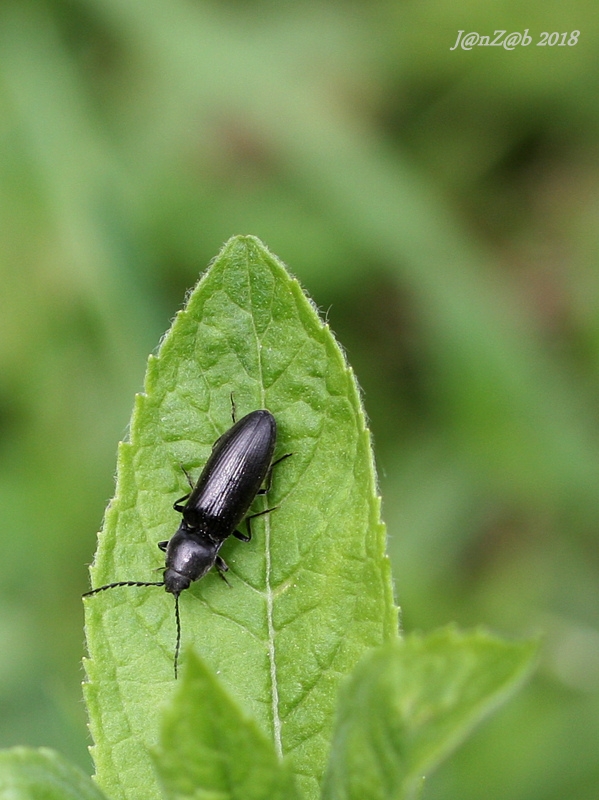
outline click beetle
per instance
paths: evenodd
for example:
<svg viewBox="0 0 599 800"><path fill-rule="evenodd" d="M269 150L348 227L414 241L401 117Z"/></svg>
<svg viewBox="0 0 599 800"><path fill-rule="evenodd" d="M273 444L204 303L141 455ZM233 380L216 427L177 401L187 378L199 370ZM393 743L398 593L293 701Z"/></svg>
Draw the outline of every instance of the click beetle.
<svg viewBox="0 0 599 800"><path fill-rule="evenodd" d="M158 547L165 552L164 580L157 582L129 581L113 582L86 592L84 597L109 589L122 586L162 586L174 596L177 633L174 666L176 679L181 637L179 606L179 595L195 581L200 579L215 567L226 582L227 565L218 553L230 534L247 543L251 538L250 520L275 510L271 508L246 516L257 494L264 494L270 489L271 468L292 454L287 454L272 462L276 440L276 424L274 416L268 410L255 410L236 422L233 405L233 426L217 440L195 486L188 477L192 491L176 501L173 507L182 517L179 527L170 540L159 542ZM247 527L247 535L236 529L245 517ZM266 480L267 488L261 488Z"/></svg>

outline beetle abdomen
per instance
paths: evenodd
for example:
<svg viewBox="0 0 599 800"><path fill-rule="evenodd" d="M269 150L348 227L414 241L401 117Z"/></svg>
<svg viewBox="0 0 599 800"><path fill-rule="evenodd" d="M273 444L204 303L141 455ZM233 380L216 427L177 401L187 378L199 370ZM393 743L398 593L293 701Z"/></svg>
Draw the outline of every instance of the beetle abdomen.
<svg viewBox="0 0 599 800"><path fill-rule="evenodd" d="M268 472L274 451L276 438L276 421L268 410L257 410L245 416L230 428L217 442L192 493L185 504L182 516L191 528L208 526L208 532L218 537L230 535L246 514Z"/></svg>

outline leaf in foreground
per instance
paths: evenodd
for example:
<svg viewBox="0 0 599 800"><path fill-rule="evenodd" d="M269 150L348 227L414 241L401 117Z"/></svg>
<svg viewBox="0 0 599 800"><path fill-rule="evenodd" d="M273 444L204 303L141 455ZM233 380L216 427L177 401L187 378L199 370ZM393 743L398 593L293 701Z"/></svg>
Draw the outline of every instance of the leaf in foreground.
<svg viewBox="0 0 599 800"><path fill-rule="evenodd" d="M290 769L280 761L273 746L253 720L246 718L209 669L191 651L189 655L184 676L173 703L165 716L160 745L154 758L168 799L182 800L186 798L217 797L221 800L297 800L298 796Z"/></svg>
<svg viewBox="0 0 599 800"><path fill-rule="evenodd" d="M338 685L368 649L396 637L397 623L374 476L370 439L353 375L330 332L285 267L254 237L235 237L224 248L196 288L148 365L144 394L137 397L128 441L119 447L116 494L107 511L92 572L92 587L119 580L158 580L163 557L156 544L172 535L180 521L171 504L189 490L181 466L197 476L218 436L231 425L231 391L240 417L256 408L269 408L278 422L276 455L294 453L275 470L267 504L279 509L255 520L250 544L230 538L220 551L230 568L231 589L212 573L181 594L182 644L192 643L238 704L273 743L278 756L290 755L307 798L317 798L328 752ZM149 750L157 745L161 709L173 694L174 600L158 587L113 589L86 599L86 628L88 651L86 695L98 782L114 800L157 800L161 795Z"/></svg>
<svg viewBox="0 0 599 800"><path fill-rule="evenodd" d="M529 642L506 642L481 631L461 633L451 626L427 636L413 635L376 649L363 660L341 694L330 760L323 793L324 800L407 800L416 797L423 775L431 770L459 744L476 724L509 696L527 675L536 651L536 644Z"/></svg>
<svg viewBox="0 0 599 800"><path fill-rule="evenodd" d="M88 776L57 753L45 748L37 750L21 747L0 751L0 797L12 800L105 800L104 796Z"/></svg>

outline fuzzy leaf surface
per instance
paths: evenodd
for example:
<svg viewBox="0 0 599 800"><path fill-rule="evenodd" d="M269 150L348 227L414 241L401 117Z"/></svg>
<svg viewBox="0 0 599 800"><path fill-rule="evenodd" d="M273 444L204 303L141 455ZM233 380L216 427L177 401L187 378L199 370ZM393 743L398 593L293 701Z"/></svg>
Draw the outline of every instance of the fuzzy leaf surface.
<svg viewBox="0 0 599 800"><path fill-rule="evenodd" d="M329 330L283 265L254 237L236 237L229 241L200 281L148 365L144 394L137 396L128 440L119 446L116 493L106 513L91 576L93 587L120 580L157 581L165 558L155 545L173 535L180 518L171 505L189 490L182 466L196 478L218 437L231 425L231 391L240 417L256 408L269 408L278 422L276 455L294 454L275 469L268 497L257 499L254 509L277 506L277 510L253 521L250 544L230 538L220 552L230 568L231 589L213 572L180 595L183 647L191 643L243 710L273 743L276 754L289 756L307 798L317 798L328 751L338 685L367 649L396 637L397 622L374 475L370 441L355 380ZM98 782L114 800L154 800L161 795L149 750L158 744L160 709L173 695L174 599L157 587L112 589L86 599L86 627L88 650L86 695Z"/></svg>
<svg viewBox="0 0 599 800"><path fill-rule="evenodd" d="M155 760L168 800L181 800L217 797L221 800L299 800L290 766L281 762L273 746L254 721L245 717L215 676L194 653L190 651L183 680L177 690L174 702L167 712L162 729L160 744L155 754Z"/></svg>
<svg viewBox="0 0 599 800"><path fill-rule="evenodd" d="M364 658L341 694L330 760L323 791L323 800L409 800L419 797L423 776L429 772L461 742L476 724L510 696L529 672L537 647L535 642L509 642L494 637L483 631L463 633L450 626L427 636L411 635L378 648Z"/></svg>
<svg viewBox="0 0 599 800"><path fill-rule="evenodd" d="M37 750L23 747L18 747L8 750L0 751L0 797L4 800L107 800L87 775L54 751L43 748Z"/></svg>

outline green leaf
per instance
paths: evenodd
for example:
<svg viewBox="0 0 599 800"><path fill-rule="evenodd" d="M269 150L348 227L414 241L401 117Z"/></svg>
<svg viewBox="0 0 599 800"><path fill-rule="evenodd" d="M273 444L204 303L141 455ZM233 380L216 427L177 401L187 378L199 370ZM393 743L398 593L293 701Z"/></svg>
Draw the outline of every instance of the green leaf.
<svg viewBox="0 0 599 800"><path fill-rule="evenodd" d="M88 776L57 753L45 748L37 750L21 747L0 751L0 797L4 800L105 800L104 796L94 784Z"/></svg>
<svg viewBox="0 0 599 800"><path fill-rule="evenodd" d="M158 770L168 798L179 800L186 798L218 800L297 800L298 796L291 770L281 762L273 746L254 721L244 715L214 675L194 653L190 652L183 679L164 721L160 745L155 755Z"/></svg>
<svg viewBox="0 0 599 800"><path fill-rule="evenodd" d="M424 774L430 771L462 741L473 727L511 694L529 672L537 647L535 642L508 642L495 638L484 632L460 633L452 626L427 636L413 635L378 648L366 656L342 691L330 760L323 791L324 800L406 800L417 796Z"/></svg>
<svg viewBox="0 0 599 800"><path fill-rule="evenodd" d="M289 755L307 798L316 798L327 758L338 686L367 649L396 637L397 623L374 476L370 442L355 380L330 332L283 265L254 237L236 237L229 241L179 313L155 357L150 357L143 395L137 396L128 442L120 444L116 494L107 511L91 576L93 587L120 580L160 580L155 570L165 563L156 543L171 536L180 520L171 505L189 490L181 466L197 476L218 436L231 425L231 391L240 415L265 406L276 416L279 434L275 455L294 453L275 469L268 505L279 509L256 520L250 544L230 538L220 551L230 567L231 589L212 572L181 595L182 644L192 643L246 714L273 742L277 756ZM86 694L99 784L116 800L161 797L149 750L158 743L160 709L173 695L174 600L157 587L112 589L85 600L88 650Z"/></svg>

